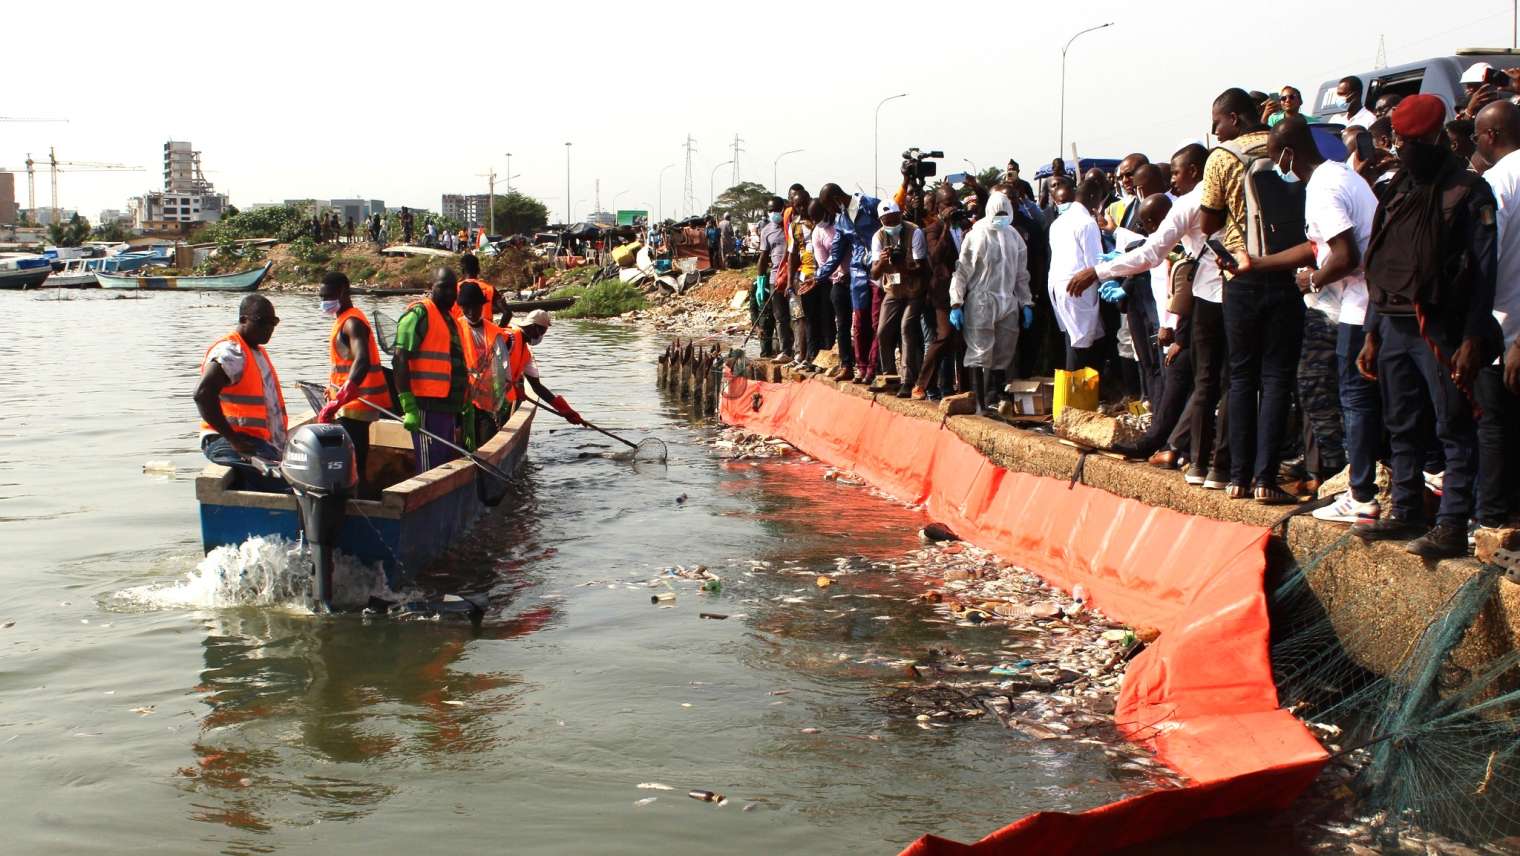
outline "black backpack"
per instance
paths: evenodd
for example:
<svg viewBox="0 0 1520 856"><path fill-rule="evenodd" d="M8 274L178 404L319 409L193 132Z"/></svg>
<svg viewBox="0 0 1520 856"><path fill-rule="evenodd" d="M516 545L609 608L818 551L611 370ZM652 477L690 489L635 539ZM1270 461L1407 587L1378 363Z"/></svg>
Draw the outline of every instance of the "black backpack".
<svg viewBox="0 0 1520 856"><path fill-rule="evenodd" d="M1303 182L1290 183L1283 180L1266 154L1265 143L1244 150L1232 141L1219 146L1240 160L1244 168L1243 186L1246 209L1246 221L1243 229L1248 255L1259 257L1283 251L1305 243L1305 191Z"/></svg>

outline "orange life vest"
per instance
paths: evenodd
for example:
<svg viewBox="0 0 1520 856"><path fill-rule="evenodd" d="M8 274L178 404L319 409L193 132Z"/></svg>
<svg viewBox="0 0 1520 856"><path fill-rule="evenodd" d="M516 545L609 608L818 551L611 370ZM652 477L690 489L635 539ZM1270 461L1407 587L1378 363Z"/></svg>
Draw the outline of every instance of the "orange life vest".
<svg viewBox="0 0 1520 856"><path fill-rule="evenodd" d="M475 278L466 278L458 282L459 288L468 283L474 283L480 288L485 298L485 303L482 310L484 319L488 322L493 321L495 288L483 280ZM462 310L456 301L449 314L456 320L462 318Z"/></svg>
<svg viewBox="0 0 1520 856"><path fill-rule="evenodd" d="M514 326L504 332L507 342L509 381L508 400L515 403L524 400L524 369L533 357L520 327Z"/></svg>
<svg viewBox="0 0 1520 856"><path fill-rule="evenodd" d="M230 340L237 344L245 359L244 369L239 380L223 388L219 395L221 410L231 427L240 433L268 442L272 442L271 421L277 418L282 431L287 428L286 409L277 372L263 347L253 348L235 331L215 342L207 350L200 368L203 374L212 350L223 342ZM255 357L256 352L263 356L271 371L279 400L279 414L269 414L264 395L264 382L259 362ZM216 431L211 425L201 421L202 431Z"/></svg>
<svg viewBox="0 0 1520 856"><path fill-rule="evenodd" d="M420 305L425 308L427 315L426 333L417 350L408 354L407 364L410 387L409 392L420 398L448 399L450 393L452 370L450 351L451 345L451 330L457 331L452 320L441 312L431 299L424 299L408 306L407 312Z"/></svg>
<svg viewBox="0 0 1520 856"><path fill-rule="evenodd" d="M358 395L387 409L395 410L380 362L380 355L373 327L364 313L356 307L351 307L338 315L333 325L329 339L329 353L332 367L329 378L329 396L335 395L336 391L348 382L350 370L353 363L353 354L346 358L341 355L338 346L342 329L349 318L356 318L366 327L369 368L358 388ZM339 417L376 419L379 414L366 404L354 401L338 410Z"/></svg>
<svg viewBox="0 0 1520 856"><path fill-rule="evenodd" d="M475 342L474 329L465 318L461 317L457 322L471 389L471 400L477 409L486 413L494 413L497 409L495 386L491 380L481 380L482 375L494 376L490 361L494 352L494 343L505 334L501 327L486 319L482 318L482 330L485 344L478 348Z"/></svg>

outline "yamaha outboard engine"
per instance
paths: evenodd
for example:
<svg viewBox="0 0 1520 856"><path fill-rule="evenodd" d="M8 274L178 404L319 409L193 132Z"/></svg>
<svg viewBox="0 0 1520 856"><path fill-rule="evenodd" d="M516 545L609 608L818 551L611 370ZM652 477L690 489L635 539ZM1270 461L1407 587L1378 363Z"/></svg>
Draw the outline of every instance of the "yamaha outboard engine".
<svg viewBox="0 0 1520 856"><path fill-rule="evenodd" d="M302 527L313 554L315 598L323 607L332 608L334 553L345 516L346 501L355 493L358 477L353 444L347 432L340 426L329 424L309 424L297 428L289 437L280 470L297 498Z"/></svg>

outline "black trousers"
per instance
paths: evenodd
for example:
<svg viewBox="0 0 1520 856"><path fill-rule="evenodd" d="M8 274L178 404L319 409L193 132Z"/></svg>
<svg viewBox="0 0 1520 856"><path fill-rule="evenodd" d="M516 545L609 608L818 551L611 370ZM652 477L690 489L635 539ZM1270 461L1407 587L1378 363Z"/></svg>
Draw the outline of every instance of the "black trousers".
<svg viewBox="0 0 1520 856"><path fill-rule="evenodd" d="M774 348L776 333L779 326L782 354L792 354L794 344L792 327L790 323L788 293L773 293L767 297L769 307L761 307L762 321L761 336L762 356L772 356L777 354Z"/></svg>
<svg viewBox="0 0 1520 856"><path fill-rule="evenodd" d="M1191 433L1191 459L1196 466L1206 470L1214 469L1227 476L1230 471L1230 451L1228 443L1226 393L1228 389L1228 350L1222 304L1195 298L1191 318L1190 347L1194 370Z"/></svg>
<svg viewBox="0 0 1520 856"><path fill-rule="evenodd" d="M1503 384L1503 368L1498 365L1489 365L1480 370L1474 391L1482 411L1478 421L1478 471L1476 497L1476 518L1481 525L1493 526L1503 524L1510 514L1520 508L1520 422L1520 402Z"/></svg>
<svg viewBox="0 0 1520 856"><path fill-rule="evenodd" d="M1176 447L1173 438L1179 425L1188 413L1187 409L1193 388L1193 368L1192 349L1186 345L1191 319L1183 317L1178 323L1176 334L1183 346L1171 364L1164 367L1158 379L1157 395L1154 400L1151 423L1139 446L1149 454L1170 445ZM1190 436L1190 431L1184 429L1184 433Z"/></svg>
<svg viewBox="0 0 1520 856"><path fill-rule="evenodd" d="M1141 394L1155 409L1162 394L1162 369L1160 352L1155 339L1159 324L1158 312L1150 285L1149 277L1130 277L1125 284L1126 297L1125 302L1126 320L1139 367Z"/></svg>
<svg viewBox="0 0 1520 856"><path fill-rule="evenodd" d="M367 462L370 445L370 427L373 423L368 421L338 417L337 422L348 434L355 448L355 460L357 473L361 483L367 482Z"/></svg>
<svg viewBox="0 0 1520 856"><path fill-rule="evenodd" d="M843 281L832 285L827 293L833 309L834 340L837 345L841 366L847 369L853 369L855 365L855 358L852 340L853 309L849 281L847 275Z"/></svg>

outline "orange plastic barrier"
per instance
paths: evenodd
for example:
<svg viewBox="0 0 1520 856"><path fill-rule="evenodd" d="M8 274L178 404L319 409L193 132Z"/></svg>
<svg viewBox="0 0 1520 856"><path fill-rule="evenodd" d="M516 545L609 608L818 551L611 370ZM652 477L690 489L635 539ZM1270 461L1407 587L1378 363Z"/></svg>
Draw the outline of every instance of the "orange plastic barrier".
<svg viewBox="0 0 1520 856"><path fill-rule="evenodd" d="M900 500L924 504L931 515L967 540L1035 572L1064 589L1085 585L1093 605L1117 620L1160 628L1162 636L1129 664L1115 711L1116 725L1127 738L1151 747L1161 760L1193 781L1187 788L1153 792L1077 814L1042 812L1022 819L969 846L926 835L908 848L904 854L1096 854L1172 834L1202 820L1287 806L1314 779L1327 757L1321 745L1296 718L1279 708L1269 660L1269 623L1263 584L1267 530L1153 507L1084 485L1005 470L937 422L902 415L816 381L780 384L751 382L742 396L722 399L720 412L724 422L784 438L815 458L851 470Z"/></svg>

